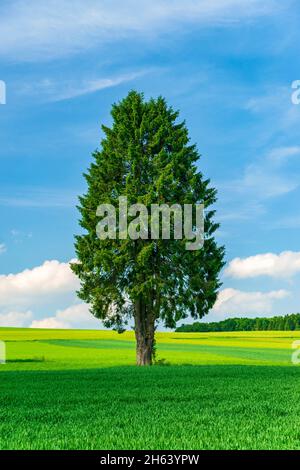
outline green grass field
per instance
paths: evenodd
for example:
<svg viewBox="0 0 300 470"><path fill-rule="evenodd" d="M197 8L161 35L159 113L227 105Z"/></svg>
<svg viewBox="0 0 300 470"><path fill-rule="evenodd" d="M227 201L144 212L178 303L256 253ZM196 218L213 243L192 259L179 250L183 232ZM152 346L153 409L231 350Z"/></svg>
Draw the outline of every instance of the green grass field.
<svg viewBox="0 0 300 470"><path fill-rule="evenodd" d="M0 449L300 449L300 367L291 364L292 342L300 337L300 332L199 333L157 333L157 358L165 360L167 364L146 368L135 368L135 345L132 331L121 335L109 331L45 330L0 328L0 340L6 341L7 363L0 365Z"/></svg>

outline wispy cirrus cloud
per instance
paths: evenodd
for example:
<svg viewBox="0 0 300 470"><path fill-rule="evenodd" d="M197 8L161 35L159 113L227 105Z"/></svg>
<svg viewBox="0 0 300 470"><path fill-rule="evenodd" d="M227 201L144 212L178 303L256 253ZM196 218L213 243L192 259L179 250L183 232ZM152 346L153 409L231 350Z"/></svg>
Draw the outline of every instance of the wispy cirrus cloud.
<svg viewBox="0 0 300 470"><path fill-rule="evenodd" d="M300 117L300 107L292 103L292 90L291 86L293 78L291 75L290 82L284 82L280 84L274 83L267 86L260 95L249 98L245 105L245 109L253 114L256 118L260 118L264 121L258 136L259 140L266 141L272 141L280 133L284 133L285 137L294 139L294 131L298 129Z"/></svg>
<svg viewBox="0 0 300 470"><path fill-rule="evenodd" d="M63 101L82 96L94 93L101 90L117 86L118 85L129 82L142 76L150 72L150 68L149 70L142 70L111 77L82 79L75 80L67 80L61 81L50 79L45 79L32 83L23 84L18 90L18 93L31 96L38 97L43 101L56 102Z"/></svg>
<svg viewBox="0 0 300 470"><path fill-rule="evenodd" d="M295 190L299 185L298 179L286 174L286 176L279 172L274 171L274 167L265 166L264 164L250 164L246 169L244 176L238 183L236 187L239 193L248 193L258 200L264 200L270 198L287 194Z"/></svg>
<svg viewBox="0 0 300 470"><path fill-rule="evenodd" d="M70 2L66 0L13 0L2 4L0 10L0 57L7 57L22 61L27 60L47 60L80 52L94 47L126 38L139 37L154 37L160 34L177 29L186 24L221 25L236 24L240 22L266 15L272 15L282 8L282 3L277 0L248 0L246 7L244 0L192 0L167 2L163 0L122 0L74 0Z"/></svg>
<svg viewBox="0 0 300 470"><path fill-rule="evenodd" d="M245 167L240 177L229 181L221 182L217 185L223 200L234 204L229 212L225 206L220 212L219 219L223 221L242 220L252 219L265 214L265 203L273 198L283 196L292 192L299 188L299 179L296 172L286 171L286 166L294 158L300 156L300 146L283 146L272 149L264 155Z"/></svg>
<svg viewBox="0 0 300 470"><path fill-rule="evenodd" d="M290 157L300 155L300 147L298 146L273 148L266 156L247 166L245 169L243 177L238 181L236 181L234 186L238 192L252 194L254 199L261 200L282 195L291 192L299 186L298 178L292 177L290 175L285 175L282 170Z"/></svg>

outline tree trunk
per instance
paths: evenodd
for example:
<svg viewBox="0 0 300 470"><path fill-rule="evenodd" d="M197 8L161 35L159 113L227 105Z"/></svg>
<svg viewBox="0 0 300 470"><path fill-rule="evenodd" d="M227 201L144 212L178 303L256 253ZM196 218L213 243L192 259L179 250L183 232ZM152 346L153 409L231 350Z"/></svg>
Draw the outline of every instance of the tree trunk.
<svg viewBox="0 0 300 470"><path fill-rule="evenodd" d="M142 300L137 300L135 308L135 326L136 348L136 364L140 366L148 365L152 365L153 356L154 338L154 333L155 329L154 326L155 318L152 312L148 310L146 305Z"/></svg>
<svg viewBox="0 0 300 470"><path fill-rule="evenodd" d="M141 335L137 338L136 351L136 361L137 365L141 366L148 365L152 365L153 353L153 340L149 338L144 337Z"/></svg>

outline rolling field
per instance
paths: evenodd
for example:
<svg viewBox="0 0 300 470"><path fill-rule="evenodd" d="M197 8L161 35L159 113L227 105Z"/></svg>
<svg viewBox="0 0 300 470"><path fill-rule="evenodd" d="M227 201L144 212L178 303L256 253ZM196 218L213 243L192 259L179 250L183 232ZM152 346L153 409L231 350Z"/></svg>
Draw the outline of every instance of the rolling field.
<svg viewBox="0 0 300 470"><path fill-rule="evenodd" d="M300 332L190 333L157 333L157 359L163 359L167 365L159 365L149 368L138 368L133 366L135 359L135 345L132 331L121 335L108 331L44 330L0 328L0 340L5 341L7 350L7 364L0 364L0 449L300 449L300 367L291 364L292 341L300 338Z"/></svg>

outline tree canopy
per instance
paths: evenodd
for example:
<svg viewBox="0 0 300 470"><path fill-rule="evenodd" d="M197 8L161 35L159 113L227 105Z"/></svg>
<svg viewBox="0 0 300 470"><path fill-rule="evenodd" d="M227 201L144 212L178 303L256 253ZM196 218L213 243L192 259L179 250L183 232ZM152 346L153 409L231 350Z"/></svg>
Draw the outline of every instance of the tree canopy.
<svg viewBox="0 0 300 470"><path fill-rule="evenodd" d="M199 154L195 145L191 144L185 122L178 122L179 113L167 104L164 98L145 100L143 94L131 91L126 98L111 107L112 126L101 126L104 134L100 149L93 152L93 160L85 176L88 191L80 198L80 225L85 231L76 237L75 245L78 261L71 266L80 279L81 287L78 293L79 297L88 303L92 314L103 321L105 325L122 331L130 319L133 319L137 342L137 364L151 364L152 360L155 329L159 321L168 328L174 328L177 322L189 315L193 318L202 318L214 304L220 285L218 275L223 266L224 248L217 245L214 235L219 226L214 220L215 211L210 207L216 202L216 190L210 186L210 180L204 178L199 168ZM97 236L97 225L99 221L97 210L99 204L112 204L118 213L119 197L126 197L129 204L144 204L148 209L153 204L205 204L204 247L193 251L186 250L186 239L134 239L129 238L101 239Z"/></svg>

